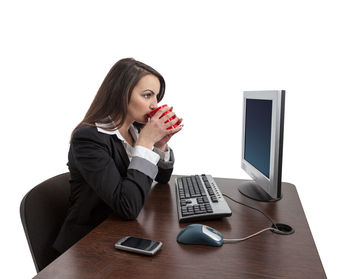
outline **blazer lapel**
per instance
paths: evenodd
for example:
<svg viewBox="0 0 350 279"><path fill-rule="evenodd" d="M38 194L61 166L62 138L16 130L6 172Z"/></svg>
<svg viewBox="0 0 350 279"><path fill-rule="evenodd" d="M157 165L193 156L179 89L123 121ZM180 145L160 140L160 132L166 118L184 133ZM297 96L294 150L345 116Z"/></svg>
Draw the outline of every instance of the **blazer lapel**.
<svg viewBox="0 0 350 279"><path fill-rule="evenodd" d="M126 175L126 172L128 167L130 163L130 161L125 149L120 139L115 135L113 137L116 144L115 147L119 156L116 155L118 154L115 154L114 159L116 164L118 165L119 169L123 171L122 175ZM120 158L118 160L117 156L118 157Z"/></svg>

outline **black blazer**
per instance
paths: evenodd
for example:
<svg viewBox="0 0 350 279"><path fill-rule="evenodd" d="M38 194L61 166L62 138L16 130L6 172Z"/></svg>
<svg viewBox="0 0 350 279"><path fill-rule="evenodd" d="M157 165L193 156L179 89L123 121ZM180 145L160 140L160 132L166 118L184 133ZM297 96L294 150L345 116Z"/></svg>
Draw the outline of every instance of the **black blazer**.
<svg viewBox="0 0 350 279"><path fill-rule="evenodd" d="M68 156L68 165L70 173L71 194L69 203L69 209L66 218L54 243L53 247L57 250L62 253L66 250L114 212L124 219L129 220L136 219L143 206L152 184L154 178L142 172L142 168L128 168L130 163L128 156L122 143L116 135L110 135L98 132L96 127L82 126L73 134ZM166 184L169 180L173 171L172 164L170 168L160 167L160 163L156 166L144 159L137 157L132 159L138 166L143 165L145 170L152 168L159 168L152 173L157 173L155 179L157 182ZM171 160L174 161L174 157L171 150Z"/></svg>

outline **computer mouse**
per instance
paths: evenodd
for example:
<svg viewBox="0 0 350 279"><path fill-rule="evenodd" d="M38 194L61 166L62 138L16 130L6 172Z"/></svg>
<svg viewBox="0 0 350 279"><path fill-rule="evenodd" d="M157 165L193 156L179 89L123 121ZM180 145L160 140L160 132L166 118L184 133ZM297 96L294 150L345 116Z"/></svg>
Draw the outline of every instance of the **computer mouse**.
<svg viewBox="0 0 350 279"><path fill-rule="evenodd" d="M196 244L201 245L218 246L222 246L223 242L223 238L220 232L208 226L200 224L191 224L181 230L177 237L177 241L180 243L187 244Z"/></svg>

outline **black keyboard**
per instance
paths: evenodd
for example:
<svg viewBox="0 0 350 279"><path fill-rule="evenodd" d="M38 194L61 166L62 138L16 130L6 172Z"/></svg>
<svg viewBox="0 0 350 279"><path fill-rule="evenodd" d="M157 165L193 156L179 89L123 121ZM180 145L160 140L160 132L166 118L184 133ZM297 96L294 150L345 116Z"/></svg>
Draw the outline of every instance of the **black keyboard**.
<svg viewBox="0 0 350 279"><path fill-rule="evenodd" d="M218 186L217 185L211 175L202 174L202 175L181 176L175 179L178 215L179 222L187 222L201 220L213 219L231 216L232 213Z"/></svg>

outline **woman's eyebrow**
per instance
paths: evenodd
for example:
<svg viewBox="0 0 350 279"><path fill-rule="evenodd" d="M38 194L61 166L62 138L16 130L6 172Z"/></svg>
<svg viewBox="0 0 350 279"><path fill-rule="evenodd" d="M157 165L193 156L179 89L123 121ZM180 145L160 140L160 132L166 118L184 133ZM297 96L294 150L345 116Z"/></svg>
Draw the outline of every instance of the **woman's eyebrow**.
<svg viewBox="0 0 350 279"><path fill-rule="evenodd" d="M153 90L149 89L145 89L143 92L149 91L156 95L158 95L158 93L156 94Z"/></svg>

